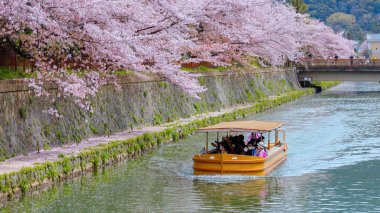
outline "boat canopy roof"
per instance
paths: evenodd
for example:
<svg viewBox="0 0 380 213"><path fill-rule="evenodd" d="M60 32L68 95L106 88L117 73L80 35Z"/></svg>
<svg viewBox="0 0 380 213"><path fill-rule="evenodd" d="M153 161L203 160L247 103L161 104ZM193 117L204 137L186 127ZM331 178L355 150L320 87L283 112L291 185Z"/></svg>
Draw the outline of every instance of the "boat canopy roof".
<svg viewBox="0 0 380 213"><path fill-rule="evenodd" d="M284 122L264 121L248 120L250 121L238 121L226 122L222 122L218 124L203 128L198 129L197 132L222 132L226 131L237 132L268 132L272 130L277 129L284 125L285 124Z"/></svg>

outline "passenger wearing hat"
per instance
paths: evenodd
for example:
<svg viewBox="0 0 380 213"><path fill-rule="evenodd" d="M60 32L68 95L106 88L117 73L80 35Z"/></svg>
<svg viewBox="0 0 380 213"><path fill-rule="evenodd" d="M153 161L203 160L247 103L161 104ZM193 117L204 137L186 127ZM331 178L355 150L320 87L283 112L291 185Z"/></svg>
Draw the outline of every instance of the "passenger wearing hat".
<svg viewBox="0 0 380 213"><path fill-rule="evenodd" d="M260 142L257 144L258 146L257 156L261 157L265 157L263 158L267 157L267 153L266 151L264 142Z"/></svg>

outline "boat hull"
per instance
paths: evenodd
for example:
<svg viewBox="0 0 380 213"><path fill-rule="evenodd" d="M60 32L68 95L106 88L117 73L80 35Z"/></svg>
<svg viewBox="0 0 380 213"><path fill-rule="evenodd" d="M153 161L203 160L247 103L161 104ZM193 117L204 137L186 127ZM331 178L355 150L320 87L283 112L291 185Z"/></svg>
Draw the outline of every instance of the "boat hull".
<svg viewBox="0 0 380 213"><path fill-rule="evenodd" d="M265 158L255 156L239 155L223 153L213 154L201 154L193 156L194 165L193 167L195 175L201 175L224 174L239 174L244 175L265 176L270 172L277 166L286 159L286 150L287 146L285 145L280 147L271 147L267 157Z"/></svg>

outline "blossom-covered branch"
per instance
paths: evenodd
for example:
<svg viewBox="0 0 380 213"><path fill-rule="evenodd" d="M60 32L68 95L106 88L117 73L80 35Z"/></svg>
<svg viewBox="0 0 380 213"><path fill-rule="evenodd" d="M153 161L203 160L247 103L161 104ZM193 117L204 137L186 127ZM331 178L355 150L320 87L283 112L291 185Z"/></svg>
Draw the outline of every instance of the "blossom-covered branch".
<svg viewBox="0 0 380 213"><path fill-rule="evenodd" d="M56 84L60 96L71 97L77 104L86 109L91 110L90 101L99 89L115 71L124 69L136 72L153 72L195 97L207 89L198 84L196 76L180 70L180 63L195 61L206 61L219 65L227 65L236 60L242 60L246 56L257 56L274 65L280 65L287 60L297 60L307 52L316 56L325 57L337 54L341 55L352 54L352 43L330 29L320 22L298 13L286 5L266 0L147 0L143 1L119 0L3 0L0 4L0 42L8 43L20 54L31 59L38 74L31 82L31 88L40 95L50 95L43 88L44 82ZM184 54L193 56L185 58Z"/></svg>

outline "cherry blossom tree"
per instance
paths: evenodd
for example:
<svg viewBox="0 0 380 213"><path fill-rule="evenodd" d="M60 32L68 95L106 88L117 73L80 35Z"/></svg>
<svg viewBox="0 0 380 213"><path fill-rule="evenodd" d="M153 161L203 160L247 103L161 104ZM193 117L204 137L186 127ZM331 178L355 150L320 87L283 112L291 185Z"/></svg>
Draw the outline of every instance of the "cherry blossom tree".
<svg viewBox="0 0 380 213"><path fill-rule="evenodd" d="M287 60L291 60L295 61L302 57L306 52L311 52L314 56L327 58L326 57L337 54L343 57L348 55L353 54L352 42L333 32L331 28L316 20L311 19L309 16L296 13L294 9L288 7L282 4L264 0L258 0L244 4L243 1L224 0L215 2L202 11L200 22L203 26L201 44L198 45L199 49L193 48L191 53L199 58L207 58L211 50L218 53L216 57L208 57L208 60L216 63L222 61L229 63L246 55L260 57L275 65L281 65Z"/></svg>
<svg viewBox="0 0 380 213"><path fill-rule="evenodd" d="M142 1L124 0L4 0L0 2L0 42L8 43L20 54L32 61L34 65L35 78L30 79L30 86L37 96L50 96L49 92L43 89L46 82L57 86L58 96L69 97L82 108L91 110L90 100L105 82L117 81L113 73L118 70L131 70L138 74L145 72L155 73L194 97L199 98L198 94L207 89L199 85L195 74L181 71L180 67L182 62L207 61L217 65L228 65L235 61L244 61L245 56L256 56L274 65L280 65L287 60L298 60L307 50L316 56L325 57L336 54L352 54L352 43L333 31L322 23L312 19L306 15L296 13L294 9L283 4L265 0L146 0ZM58 114L53 108L49 111Z"/></svg>
<svg viewBox="0 0 380 213"><path fill-rule="evenodd" d="M90 110L90 98L94 96L99 87L106 82L115 70L130 69L136 72L147 71L154 72L178 86L193 96L205 90L197 81L192 74L180 72L178 62L181 58L180 51L181 47L192 44L187 37L186 31L187 25L192 23L190 19L182 17L179 11L174 11L165 4L159 1L136 2L131 0L127 1L69 0L64 1L48 0L44 1L32 0L8 0L0 2L1 40L10 42L18 52L32 60L35 64L38 74L36 79L31 79L31 86L39 95L50 95L43 88L43 84L47 82L57 85L59 94L71 97L82 107Z"/></svg>
<svg viewBox="0 0 380 213"><path fill-rule="evenodd" d="M365 41L358 46L358 51L359 55L366 57L370 56L369 55L369 46L368 41Z"/></svg>

